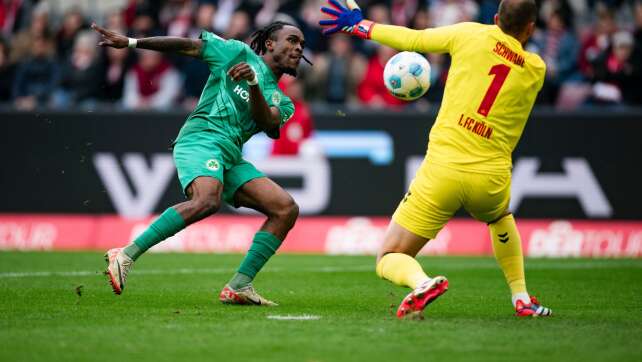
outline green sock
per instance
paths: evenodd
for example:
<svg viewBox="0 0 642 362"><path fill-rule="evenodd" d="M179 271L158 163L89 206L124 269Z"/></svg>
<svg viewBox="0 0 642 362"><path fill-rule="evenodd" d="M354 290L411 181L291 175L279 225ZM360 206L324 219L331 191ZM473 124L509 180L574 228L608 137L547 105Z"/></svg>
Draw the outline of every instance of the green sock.
<svg viewBox="0 0 642 362"><path fill-rule="evenodd" d="M170 207L153 222L143 233L124 249L124 253L131 258L135 260L147 250L162 241L172 236L185 227L185 222L179 213L174 209Z"/></svg>
<svg viewBox="0 0 642 362"><path fill-rule="evenodd" d="M230 286L234 289L239 289L251 283L251 282L269 259L276 251L282 242L282 241L272 234L264 231L260 231L255 234L252 244L240 266L237 273L230 282Z"/></svg>
<svg viewBox="0 0 642 362"><path fill-rule="evenodd" d="M238 290L243 287L248 285L252 282L252 278L244 274L240 273L237 272L233 277L228 284L232 289L237 290Z"/></svg>

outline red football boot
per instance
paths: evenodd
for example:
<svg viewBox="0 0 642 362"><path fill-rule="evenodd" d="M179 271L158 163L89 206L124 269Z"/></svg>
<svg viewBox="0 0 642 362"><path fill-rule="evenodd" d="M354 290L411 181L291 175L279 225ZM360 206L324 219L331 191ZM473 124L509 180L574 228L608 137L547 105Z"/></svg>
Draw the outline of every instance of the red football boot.
<svg viewBox="0 0 642 362"><path fill-rule="evenodd" d="M530 304L524 304L522 300L517 300L515 308L516 310L516 316L524 317L525 316L531 316L535 317L540 316L552 316L552 310L548 308L541 305L534 296L530 296Z"/></svg>
<svg viewBox="0 0 642 362"><path fill-rule="evenodd" d="M397 317L400 319L423 319L423 311L427 305L431 303L436 299L447 291L448 287L448 280L443 276L436 276L420 285L403 299L397 311Z"/></svg>

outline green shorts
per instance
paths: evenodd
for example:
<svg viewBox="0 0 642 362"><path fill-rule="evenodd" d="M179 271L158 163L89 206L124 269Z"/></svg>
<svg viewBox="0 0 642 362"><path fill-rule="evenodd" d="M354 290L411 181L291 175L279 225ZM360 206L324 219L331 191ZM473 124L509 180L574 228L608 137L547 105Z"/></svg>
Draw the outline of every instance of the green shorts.
<svg viewBox="0 0 642 362"><path fill-rule="evenodd" d="M194 179L201 176L214 177L224 185L222 199L233 207L238 207L234 201L234 195L239 188L249 181L256 178L265 177L263 173L256 169L253 165L242 158L241 150L231 142L219 138L209 131L200 131L188 134L181 135L174 145L173 155L179 179L183 192L187 195L187 189Z"/></svg>

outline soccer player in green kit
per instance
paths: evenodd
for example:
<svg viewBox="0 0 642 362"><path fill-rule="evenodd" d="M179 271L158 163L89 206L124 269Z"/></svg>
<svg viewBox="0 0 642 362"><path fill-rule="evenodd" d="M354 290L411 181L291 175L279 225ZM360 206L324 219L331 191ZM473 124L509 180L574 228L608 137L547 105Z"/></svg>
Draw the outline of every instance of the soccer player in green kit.
<svg viewBox="0 0 642 362"><path fill-rule="evenodd" d="M279 247L298 217L298 206L287 192L242 158L241 147L254 134L264 132L271 138L279 138L279 129L294 113L293 102L277 88L278 79L284 74L296 76L299 63L303 57L304 37L298 27L280 22L275 22L255 32L250 45L234 40L226 40L212 33L203 31L198 39L171 37L129 38L93 24L92 28L102 36L99 46L140 48L195 57L205 61L209 66L210 74L197 106L188 117L175 142L173 154L181 185L188 200L167 209L137 238L127 246L109 250L106 255L108 265L106 273L115 293L121 294L134 261L149 248L173 235L187 226L217 212L222 200L236 207L249 207L266 215L267 219L255 235L251 246L237 272L220 293L219 301L229 304L260 305L272 306L277 304L260 296L252 287L252 280Z"/></svg>

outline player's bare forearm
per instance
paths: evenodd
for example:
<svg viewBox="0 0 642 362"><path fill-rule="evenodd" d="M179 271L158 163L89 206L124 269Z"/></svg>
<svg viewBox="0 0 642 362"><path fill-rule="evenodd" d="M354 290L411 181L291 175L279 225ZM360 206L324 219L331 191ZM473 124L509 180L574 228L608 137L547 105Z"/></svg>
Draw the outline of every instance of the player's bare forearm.
<svg viewBox="0 0 642 362"><path fill-rule="evenodd" d="M249 98L252 117L260 128L267 131L278 128L280 124L279 113L278 108L269 106L262 94L259 85L249 86L250 100Z"/></svg>
<svg viewBox="0 0 642 362"><path fill-rule="evenodd" d="M203 43L200 39L195 39L175 37L161 36L159 37L153 37L137 39L135 46L138 48L146 49L195 57L199 57ZM118 49L130 46L130 38L110 30L105 29L93 23L91 28L101 35L100 46L118 48Z"/></svg>
<svg viewBox="0 0 642 362"><path fill-rule="evenodd" d="M247 80L249 87L249 101L251 113L254 120L260 128L266 131L272 130L278 128L280 124L280 116L278 108L269 106L266 101L261 91L255 71L250 65L244 62L242 62L235 65L228 70L227 74L234 82L238 82L242 80Z"/></svg>
<svg viewBox="0 0 642 362"><path fill-rule="evenodd" d="M153 50L163 52L184 55L194 57L198 57L200 54L202 46L202 41L198 39L164 36L159 36L157 37L153 37L138 39L137 42L137 48Z"/></svg>

